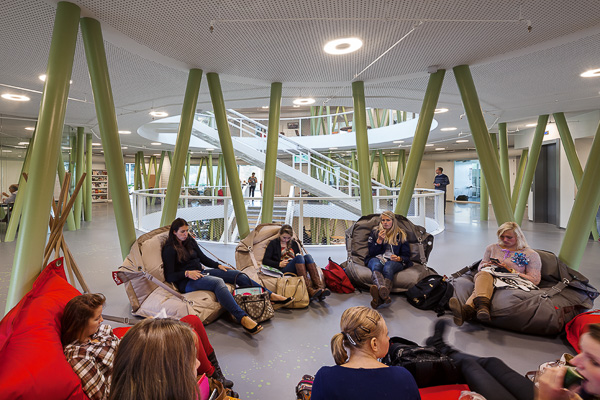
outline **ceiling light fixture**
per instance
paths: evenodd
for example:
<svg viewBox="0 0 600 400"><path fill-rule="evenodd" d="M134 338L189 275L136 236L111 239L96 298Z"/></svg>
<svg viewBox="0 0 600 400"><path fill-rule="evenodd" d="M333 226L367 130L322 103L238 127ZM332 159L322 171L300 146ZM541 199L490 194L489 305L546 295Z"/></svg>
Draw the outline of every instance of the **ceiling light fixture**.
<svg viewBox="0 0 600 400"><path fill-rule="evenodd" d="M3 153L10 153L13 151L11 150L2 150Z"/></svg>
<svg viewBox="0 0 600 400"><path fill-rule="evenodd" d="M125 146L122 146L121 149L126 149L129 147Z"/></svg>
<svg viewBox="0 0 600 400"><path fill-rule="evenodd" d="M394 144L403 143L404 143L404 140L396 140L398 141L393 141Z"/></svg>
<svg viewBox="0 0 600 400"><path fill-rule="evenodd" d="M445 149L444 147L439 147L441 148L435 148L436 151L446 150Z"/></svg>
<svg viewBox="0 0 600 400"><path fill-rule="evenodd" d="M25 145L25 146L29 144L29 142L20 142L17 144L22 146Z"/></svg>
<svg viewBox="0 0 600 400"><path fill-rule="evenodd" d="M45 75L47 74L41 74L43 75L39 75L38 77L40 80L45 82L47 76ZM74 82L71 80L68 82L71 84Z"/></svg>
<svg viewBox="0 0 600 400"><path fill-rule="evenodd" d="M329 147L329 150L336 150L339 148L335 147Z"/></svg>
<svg viewBox="0 0 600 400"><path fill-rule="evenodd" d="M298 98L293 101L293 104L300 105L308 105L316 103L314 98Z"/></svg>
<svg viewBox="0 0 600 400"><path fill-rule="evenodd" d="M168 113L167 112L159 111L153 111L149 113L149 114L154 117L167 117L168 115Z"/></svg>
<svg viewBox="0 0 600 400"><path fill-rule="evenodd" d="M293 106L294 108L298 108L301 106L297 104L294 104Z"/></svg>
<svg viewBox="0 0 600 400"><path fill-rule="evenodd" d="M33 127L26 127L24 129L29 131L33 131L36 129Z"/></svg>
<svg viewBox="0 0 600 400"><path fill-rule="evenodd" d="M101 146L101 143L92 143L93 146Z"/></svg>
<svg viewBox="0 0 600 400"><path fill-rule="evenodd" d="M346 54L356 51L362 47L363 43L361 39L353 37L354 38L345 38L333 40L328 42L324 45L323 49L326 53L335 55Z"/></svg>
<svg viewBox="0 0 600 400"><path fill-rule="evenodd" d="M260 108L265 109L269 109L269 108L268 104L267 106L263 106Z"/></svg>
<svg viewBox="0 0 600 400"><path fill-rule="evenodd" d="M431 144L426 144L426 147L432 147L435 145Z"/></svg>
<svg viewBox="0 0 600 400"><path fill-rule="evenodd" d="M28 101L31 99L28 97L23 95L19 95L15 94L5 93L6 94L2 94L1 97L7 100L16 101Z"/></svg>
<svg viewBox="0 0 600 400"><path fill-rule="evenodd" d="M213 151L216 149L214 148L206 148L207 151Z"/></svg>
<svg viewBox="0 0 600 400"><path fill-rule="evenodd" d="M131 134L131 131L127 130L119 130L118 133L121 134Z"/></svg>
<svg viewBox="0 0 600 400"><path fill-rule="evenodd" d="M462 139L460 140L456 140L456 143L466 143L470 141L466 139Z"/></svg>
<svg viewBox="0 0 600 400"><path fill-rule="evenodd" d="M596 69L592 69L584 72L579 75L582 77L595 77L600 76L600 68Z"/></svg>
<svg viewBox="0 0 600 400"><path fill-rule="evenodd" d="M151 142L151 145L157 146L162 144L163 143L157 142Z"/></svg>
<svg viewBox="0 0 600 400"><path fill-rule="evenodd" d="M442 128L439 130L444 131L453 131L458 129L455 127L445 127L447 128Z"/></svg>
<svg viewBox="0 0 600 400"><path fill-rule="evenodd" d="M434 110L434 114L443 113L447 112L450 110L447 108L439 108Z"/></svg>
<svg viewBox="0 0 600 400"><path fill-rule="evenodd" d="M527 124L524 126L529 127L533 127L537 126L537 123L529 123L531 124Z"/></svg>

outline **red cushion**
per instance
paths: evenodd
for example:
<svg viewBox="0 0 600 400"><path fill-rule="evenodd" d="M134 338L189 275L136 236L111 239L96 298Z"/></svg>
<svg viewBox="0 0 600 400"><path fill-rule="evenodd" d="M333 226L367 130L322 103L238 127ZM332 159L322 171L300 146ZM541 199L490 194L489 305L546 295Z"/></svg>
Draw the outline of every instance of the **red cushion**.
<svg viewBox="0 0 600 400"><path fill-rule="evenodd" d="M34 283L32 288L23 298L0 322L0 397L10 399L88 399L82 389L80 380L65 358L60 340L60 321L66 302L81 293L66 281L62 258L54 261L43 270Z"/></svg>
<svg viewBox="0 0 600 400"><path fill-rule="evenodd" d="M457 384L453 385L445 385L430 387L419 389L420 394L422 400L457 400L459 397L461 392L470 390L468 386L464 384Z"/></svg>
<svg viewBox="0 0 600 400"><path fill-rule="evenodd" d="M578 353L580 352L579 341L581 336L588 331L588 325L591 324L600 323L600 310L596 309L580 314L567 323L565 327L566 337L569 342Z"/></svg>

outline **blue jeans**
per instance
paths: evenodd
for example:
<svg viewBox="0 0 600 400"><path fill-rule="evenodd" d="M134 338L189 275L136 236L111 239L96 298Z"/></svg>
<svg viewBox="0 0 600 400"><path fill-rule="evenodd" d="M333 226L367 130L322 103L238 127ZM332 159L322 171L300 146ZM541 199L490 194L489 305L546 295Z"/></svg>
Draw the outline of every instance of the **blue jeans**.
<svg viewBox="0 0 600 400"><path fill-rule="evenodd" d="M298 254L292 259L288 262L288 263L282 270L283 273L292 273L297 274L296 264L301 264L314 263L312 256L308 255L309 254L305 255Z"/></svg>
<svg viewBox="0 0 600 400"><path fill-rule="evenodd" d="M377 258L372 258L368 263L368 268L375 272L380 272L385 278L393 281L394 275L399 272L405 269L405 265L401 262L389 260L384 264Z"/></svg>
<svg viewBox="0 0 600 400"><path fill-rule="evenodd" d="M240 288L253 287L262 287L260 284L250 278L246 274L241 271L235 270L230 270L224 271L220 269L216 268L203 269L202 274L205 275L209 275L213 277L217 277L223 279L224 283L235 284ZM264 290L271 294L271 291L263 287Z"/></svg>

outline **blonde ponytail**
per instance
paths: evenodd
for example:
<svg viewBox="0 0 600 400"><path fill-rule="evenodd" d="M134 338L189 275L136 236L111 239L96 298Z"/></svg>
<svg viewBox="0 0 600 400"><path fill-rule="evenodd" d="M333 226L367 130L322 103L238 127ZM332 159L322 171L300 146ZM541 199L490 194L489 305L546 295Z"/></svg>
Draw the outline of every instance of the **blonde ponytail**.
<svg viewBox="0 0 600 400"><path fill-rule="evenodd" d="M340 365L345 364L348 360L348 354L346 349L344 345L344 341L345 339L343 333L337 333L332 337L331 342L331 349L334 360L336 365Z"/></svg>

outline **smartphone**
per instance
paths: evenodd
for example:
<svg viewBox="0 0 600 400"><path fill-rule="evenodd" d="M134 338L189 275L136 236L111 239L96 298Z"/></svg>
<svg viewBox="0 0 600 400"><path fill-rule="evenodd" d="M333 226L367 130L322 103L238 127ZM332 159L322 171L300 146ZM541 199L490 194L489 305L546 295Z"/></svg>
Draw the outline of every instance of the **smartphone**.
<svg viewBox="0 0 600 400"><path fill-rule="evenodd" d="M498 259L494 258L490 258L490 262L493 264L499 265L500 263L500 261Z"/></svg>

